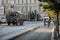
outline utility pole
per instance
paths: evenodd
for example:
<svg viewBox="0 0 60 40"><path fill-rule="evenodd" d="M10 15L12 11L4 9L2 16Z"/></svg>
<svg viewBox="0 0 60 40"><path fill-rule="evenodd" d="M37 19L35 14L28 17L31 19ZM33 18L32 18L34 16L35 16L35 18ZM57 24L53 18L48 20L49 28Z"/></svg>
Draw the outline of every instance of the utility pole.
<svg viewBox="0 0 60 40"><path fill-rule="evenodd" d="M26 14L29 21L28 12L28 0L26 0Z"/></svg>
<svg viewBox="0 0 60 40"><path fill-rule="evenodd" d="M4 6L4 16L5 14L5 4Z"/></svg>
<svg viewBox="0 0 60 40"><path fill-rule="evenodd" d="M34 10L35 16L35 21L37 21L37 12L38 11Z"/></svg>

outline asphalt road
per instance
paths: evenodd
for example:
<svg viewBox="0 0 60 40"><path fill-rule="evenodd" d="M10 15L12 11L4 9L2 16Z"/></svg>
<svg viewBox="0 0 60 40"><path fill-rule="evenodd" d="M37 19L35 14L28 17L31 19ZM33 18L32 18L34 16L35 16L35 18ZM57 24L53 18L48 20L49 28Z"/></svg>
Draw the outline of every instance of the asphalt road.
<svg viewBox="0 0 60 40"><path fill-rule="evenodd" d="M0 35L3 35L3 36L6 35L6 33L9 33L11 32L14 33L14 31L19 31L19 30L21 31L20 29L25 29L25 28L29 28L32 27L34 25L35 26L35 24L40 26L40 27L39 29L30 32L25 34L25 35L21 36L13 40L50 40L51 39L51 31L52 29L51 28L53 27L53 24L50 25L50 27L44 26L44 23L43 22L25 22L24 25L20 26L11 25L9 26L7 24L2 25L2 28L0 28ZM3 35L3 34L5 34ZM9 34L8 35L9 35Z"/></svg>
<svg viewBox="0 0 60 40"><path fill-rule="evenodd" d="M38 29L37 29L26 34L22 36L18 37L12 40L51 40L52 29L48 28L40 28Z"/></svg>

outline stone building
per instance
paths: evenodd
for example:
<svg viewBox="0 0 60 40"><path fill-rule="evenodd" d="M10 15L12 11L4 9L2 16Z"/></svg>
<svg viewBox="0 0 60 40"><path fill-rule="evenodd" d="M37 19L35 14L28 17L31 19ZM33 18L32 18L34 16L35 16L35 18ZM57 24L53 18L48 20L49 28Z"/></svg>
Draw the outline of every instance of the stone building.
<svg viewBox="0 0 60 40"><path fill-rule="evenodd" d="M40 14L41 16L40 10L41 12L40 8L39 4L40 6L40 2L37 0L0 0L0 6L3 6L4 8L4 14L6 14L8 10L11 10L9 9L16 11L20 11L18 12L25 14L23 15L27 15L29 11L31 11L35 12L36 10L37 14Z"/></svg>
<svg viewBox="0 0 60 40"><path fill-rule="evenodd" d="M5 7L5 11L6 11L11 8L15 10L16 11L20 11L22 13L26 14L30 11L32 11L37 10L35 11L39 12L39 6L40 2L37 0L0 0L0 5L1 5Z"/></svg>

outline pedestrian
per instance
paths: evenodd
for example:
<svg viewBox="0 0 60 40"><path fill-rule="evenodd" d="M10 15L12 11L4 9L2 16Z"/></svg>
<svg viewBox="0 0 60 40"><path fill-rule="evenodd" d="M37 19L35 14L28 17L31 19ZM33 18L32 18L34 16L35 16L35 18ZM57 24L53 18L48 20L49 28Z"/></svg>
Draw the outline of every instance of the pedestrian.
<svg viewBox="0 0 60 40"><path fill-rule="evenodd" d="M50 25L51 20L49 18L48 20L48 28Z"/></svg>
<svg viewBox="0 0 60 40"><path fill-rule="evenodd" d="M46 26L46 19L44 19L44 26Z"/></svg>

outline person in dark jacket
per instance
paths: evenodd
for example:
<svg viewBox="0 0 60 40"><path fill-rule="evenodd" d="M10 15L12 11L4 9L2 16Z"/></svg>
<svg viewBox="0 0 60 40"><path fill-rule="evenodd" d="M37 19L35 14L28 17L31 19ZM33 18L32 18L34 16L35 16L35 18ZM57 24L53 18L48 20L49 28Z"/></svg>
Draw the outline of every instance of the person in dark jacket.
<svg viewBox="0 0 60 40"><path fill-rule="evenodd" d="M48 21L48 28L50 26L51 20L50 18Z"/></svg>
<svg viewBox="0 0 60 40"><path fill-rule="evenodd" d="M44 26L46 26L46 19L44 19Z"/></svg>

